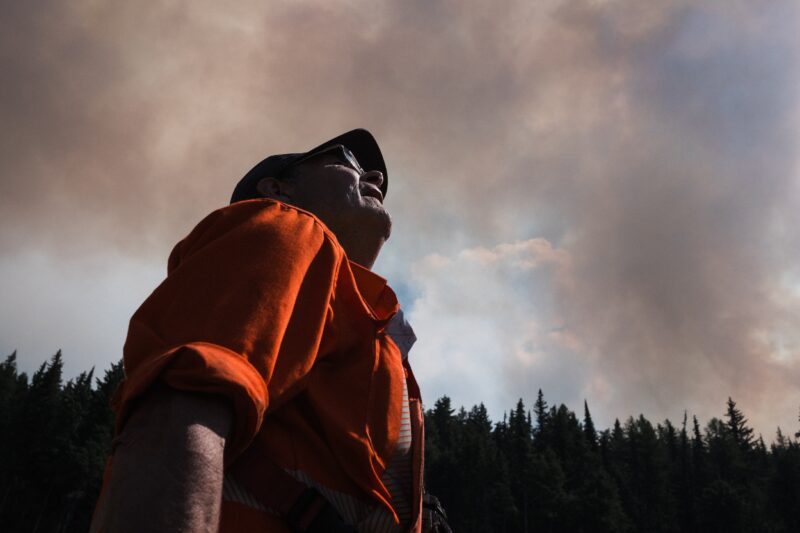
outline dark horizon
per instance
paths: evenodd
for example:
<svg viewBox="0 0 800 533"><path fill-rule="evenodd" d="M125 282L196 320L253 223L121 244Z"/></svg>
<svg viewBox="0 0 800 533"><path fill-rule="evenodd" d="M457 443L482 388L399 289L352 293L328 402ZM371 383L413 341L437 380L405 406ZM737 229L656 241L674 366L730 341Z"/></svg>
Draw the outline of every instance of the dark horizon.
<svg viewBox="0 0 800 533"><path fill-rule="evenodd" d="M769 446L755 436L742 410L730 399L724 414L701 427L696 418L685 418L682 424L652 423L643 416L629 418L604 431L597 428L586 403L581 417L564 405L550 405L540 390L535 401L525 405L521 399L494 423L482 404L456 410L447 396L440 397L426 411L426 488L443 502L451 526L462 532L557 531L561 533L650 533L657 532L792 533L800 524L800 432L785 435ZM113 433L114 419L108 404L122 375L120 363L93 381L89 371L66 383L62 382L63 359L58 352L28 379L20 379L12 355L0 363L0 433L10 436L0 443L0 486L8 487L0 503L0 519L9 533L35 530L39 533L87 530Z"/></svg>

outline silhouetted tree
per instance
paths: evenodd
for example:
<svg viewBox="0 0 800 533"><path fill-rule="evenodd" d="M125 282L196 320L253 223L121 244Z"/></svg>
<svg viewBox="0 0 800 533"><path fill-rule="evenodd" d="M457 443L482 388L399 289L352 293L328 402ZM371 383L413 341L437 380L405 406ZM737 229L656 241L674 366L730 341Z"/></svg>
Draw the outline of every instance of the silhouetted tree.
<svg viewBox="0 0 800 533"><path fill-rule="evenodd" d="M753 429L747 426L747 420L741 411L736 407L736 403L729 397L727 402L726 423L730 437L733 441L741 450L744 455L751 450L753 443Z"/></svg>
<svg viewBox="0 0 800 533"><path fill-rule="evenodd" d="M594 424L591 417L588 406L588 402L584 399L584 412L583 431L587 442L592 450L597 450L597 435Z"/></svg>

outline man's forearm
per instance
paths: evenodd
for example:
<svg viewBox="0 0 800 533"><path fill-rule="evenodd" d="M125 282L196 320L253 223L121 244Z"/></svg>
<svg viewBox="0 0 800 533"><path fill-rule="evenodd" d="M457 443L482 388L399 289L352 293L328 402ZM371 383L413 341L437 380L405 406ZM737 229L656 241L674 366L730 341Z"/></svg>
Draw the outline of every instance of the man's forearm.
<svg viewBox="0 0 800 533"><path fill-rule="evenodd" d="M133 413L119 439L114 453L110 479L99 504L92 526L92 532L163 531L214 532L218 530L222 491L224 446L232 425L231 410L224 400L213 396L184 393L164 387L149 392Z"/></svg>

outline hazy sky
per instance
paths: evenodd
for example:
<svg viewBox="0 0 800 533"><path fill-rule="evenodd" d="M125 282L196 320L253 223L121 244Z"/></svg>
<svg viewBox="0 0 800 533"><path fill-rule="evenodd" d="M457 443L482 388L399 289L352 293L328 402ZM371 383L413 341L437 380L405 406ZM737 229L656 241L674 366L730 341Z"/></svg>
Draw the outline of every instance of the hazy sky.
<svg viewBox="0 0 800 533"><path fill-rule="evenodd" d="M382 147L391 176L387 203L395 219L394 234L375 268L395 286L420 339L411 356L428 405L444 393L466 407L483 400L496 420L522 396L530 404L541 387L547 399L580 410L586 397L599 426L642 412L652 420L720 416L730 395L769 441L778 425L796 432L800 393L800 4L793 0L753 1L523 0L493 3L482 0L260 2L75 2L5 2L0 27L0 118L5 126L0 134L0 354L18 350L20 369L30 372L61 347L68 377L94 365L100 372L120 357L130 315L164 275L169 249L207 213L225 204L237 179L266 154L307 149L354 126L372 130Z"/></svg>

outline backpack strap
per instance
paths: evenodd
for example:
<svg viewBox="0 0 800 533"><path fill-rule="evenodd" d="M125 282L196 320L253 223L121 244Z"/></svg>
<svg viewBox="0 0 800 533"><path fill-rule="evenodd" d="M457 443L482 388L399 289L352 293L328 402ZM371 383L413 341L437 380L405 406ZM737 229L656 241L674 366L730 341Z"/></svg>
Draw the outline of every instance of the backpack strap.
<svg viewBox="0 0 800 533"><path fill-rule="evenodd" d="M287 523L293 533L317 533L330 532L355 533L356 529L348 525L331 504L314 487L308 486L294 478L271 460L256 453L251 445L230 467L230 471L236 481L267 507L278 513Z"/></svg>

